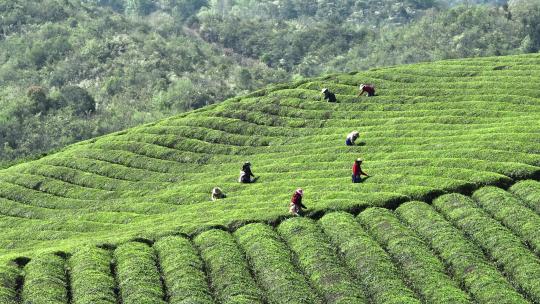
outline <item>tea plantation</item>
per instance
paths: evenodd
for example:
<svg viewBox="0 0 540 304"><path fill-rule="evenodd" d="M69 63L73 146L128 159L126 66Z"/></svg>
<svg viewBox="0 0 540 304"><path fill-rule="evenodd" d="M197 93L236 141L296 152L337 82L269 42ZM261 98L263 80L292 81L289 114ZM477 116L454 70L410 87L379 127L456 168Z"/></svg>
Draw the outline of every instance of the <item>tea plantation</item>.
<svg viewBox="0 0 540 304"><path fill-rule="evenodd" d="M279 85L168 119L72 145L55 154L0 171L0 303L53 304L255 303L540 303L540 54L447 61L376 69L365 72L336 75ZM287 206L294 189L303 187L307 216L290 219ZM371 176L358 184L350 183L351 165L358 156L364 159L363 169ZM253 184L238 184L238 175L244 161L250 161L258 181ZM375 83L378 97L357 97L359 83ZM320 91L324 86L336 93L339 103L322 102ZM209 191L219 185L228 197L212 203ZM361 132L356 146L345 146L345 135L354 130Z"/></svg>

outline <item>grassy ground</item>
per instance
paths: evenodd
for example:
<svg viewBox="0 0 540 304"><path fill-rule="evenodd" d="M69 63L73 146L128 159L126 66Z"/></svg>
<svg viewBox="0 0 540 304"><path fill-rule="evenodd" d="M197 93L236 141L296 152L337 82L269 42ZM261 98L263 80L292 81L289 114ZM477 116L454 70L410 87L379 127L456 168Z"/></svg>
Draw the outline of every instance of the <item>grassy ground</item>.
<svg viewBox="0 0 540 304"><path fill-rule="evenodd" d="M409 303L441 301L489 303L501 294L512 303L528 301L540 302L540 283L529 278L540 273L539 198L540 158L540 54L532 55L447 61L386 68L351 74L330 76L273 87L169 119L76 144L50 156L0 171L0 261L8 266L0 268L0 298L5 304L22 297L34 303L97 302L110 303L122 298L123 303L180 303L186 299L200 303L254 303L255 299L271 303ZM295 188L304 187L308 216L315 219L333 211L361 212L357 221L342 213L328 214L319 222L291 220L274 227L288 217L288 202ZM351 164L358 156L365 159L363 169L371 175L360 184L350 183ZM448 235L451 227L461 233L450 248L424 227L443 223L441 235ZM258 183L247 185L236 183L243 161L250 161ZM369 98L356 96L359 82L376 84L379 96ZM320 89L324 86L335 92L340 103L334 104L321 101ZM345 136L354 129L360 132L359 144L351 148L344 145ZM210 190L217 185L225 191L227 199L211 202ZM498 287L493 295L477 283L483 280ZM101 295L93 292L93 285L85 285L84 276L92 277ZM485 232L497 230L496 241L486 237ZM469 264L452 254L474 257ZM434 209L424 203L403 203L414 200L430 203L434 198ZM346 238L333 228L342 224ZM230 282L220 278L220 273L230 274ZM427 211L426 218L408 218ZM307 241L320 239L321 247ZM45 294L39 291L53 285ZM292 281L297 288L289 290Z"/></svg>

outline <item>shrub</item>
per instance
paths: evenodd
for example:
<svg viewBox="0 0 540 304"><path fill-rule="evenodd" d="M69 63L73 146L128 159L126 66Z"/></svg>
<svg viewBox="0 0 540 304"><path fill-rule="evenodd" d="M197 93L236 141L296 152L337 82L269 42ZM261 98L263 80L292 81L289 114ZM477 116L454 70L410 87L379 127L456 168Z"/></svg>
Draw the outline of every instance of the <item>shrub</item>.
<svg viewBox="0 0 540 304"><path fill-rule="evenodd" d="M413 292L406 286L397 269L386 252L372 239L368 235L354 219L352 215L340 212L335 212L326 215L320 220L320 224L333 243L339 250L349 267L362 283L366 290L368 298L372 299L374 303L420 303Z"/></svg>
<svg viewBox="0 0 540 304"><path fill-rule="evenodd" d="M493 187L484 187L474 192L473 199L486 211L493 217L509 228L517 235L532 249L535 254L540 255L540 225L540 216L525 206L521 201L511 194L499 188Z"/></svg>
<svg viewBox="0 0 540 304"><path fill-rule="evenodd" d="M320 303L320 301L313 292L302 275L295 267L293 263L291 254L286 246L280 239L276 232L269 227L263 224L251 224L238 229L235 233L239 243L242 247L246 254L257 279L265 291L269 302L274 303Z"/></svg>
<svg viewBox="0 0 540 304"><path fill-rule="evenodd" d="M324 234L314 221L304 218L294 218L281 223L278 230L296 256L297 263L309 279L311 284L325 300L325 303L367 303L366 299L349 272L341 263L332 245L329 243Z"/></svg>
<svg viewBox="0 0 540 304"><path fill-rule="evenodd" d="M159 271L156 265L156 257L151 247L145 244L137 242L131 242L119 246L114 252L114 256L116 263L117 273L122 303L127 304L149 303L164 304L164 294Z"/></svg>
<svg viewBox="0 0 540 304"><path fill-rule="evenodd" d="M68 106L72 108L75 115L81 116L90 114L96 112L96 103L93 97L84 89L78 86L64 86L60 91L60 103L64 106Z"/></svg>
<svg viewBox="0 0 540 304"><path fill-rule="evenodd" d="M415 233L403 225L399 221L389 210L380 208L370 208L359 214L358 219L366 229L389 253L402 269L416 291L423 297L426 302L433 303L471 303L469 296L459 288L457 284L451 278L446 275L444 266L441 262L430 250L422 240L417 237Z"/></svg>
<svg viewBox="0 0 540 304"><path fill-rule="evenodd" d="M528 180L524 181L521 181L513 185L509 190L514 194L518 196L528 207L532 209L538 214L540 214L540 182L532 180Z"/></svg>
<svg viewBox="0 0 540 304"><path fill-rule="evenodd" d="M489 260L478 247L465 237L461 231L457 229L426 203L420 202L410 202L402 205L396 209L397 216L405 222L426 241L441 258L459 281L465 287L478 303L524 303L528 302L514 288Z"/></svg>
<svg viewBox="0 0 540 304"><path fill-rule="evenodd" d="M213 301L209 290L204 271L204 266L197 252L189 240L182 237L171 236L161 239L153 245L159 258L167 291L168 303L174 304L187 303L211 304Z"/></svg>
<svg viewBox="0 0 540 304"><path fill-rule="evenodd" d="M73 304L116 304L115 284L115 280L111 271L112 254L106 250L93 247L84 247L74 252L69 261L69 265L71 269L71 284Z"/></svg>
<svg viewBox="0 0 540 304"><path fill-rule="evenodd" d="M18 303L17 298L17 282L20 275L18 270L15 265L11 264L8 264L0 266L0 303L7 304L14 304Z"/></svg>
<svg viewBox="0 0 540 304"><path fill-rule="evenodd" d="M240 250L232 235L227 232L220 230L209 230L198 235L194 241L201 252L202 257L205 262L212 287L219 302L224 304L233 303L239 304L242 303L263 303L264 299L264 294L257 285L251 275L248 264L243 254Z"/></svg>
<svg viewBox="0 0 540 304"><path fill-rule="evenodd" d="M454 194L449 194L440 197L434 201L434 208L460 229L486 252L491 259L500 267L511 280L511 282L517 286L529 297L534 301L540 301L540 262L537 257L529 251L515 235L483 211L469 198L462 195Z"/></svg>
<svg viewBox="0 0 540 304"><path fill-rule="evenodd" d="M64 259L56 255L49 254L43 255L33 259L25 266L24 271L25 275L22 296L23 303L28 304L68 304L68 296L66 271Z"/></svg>

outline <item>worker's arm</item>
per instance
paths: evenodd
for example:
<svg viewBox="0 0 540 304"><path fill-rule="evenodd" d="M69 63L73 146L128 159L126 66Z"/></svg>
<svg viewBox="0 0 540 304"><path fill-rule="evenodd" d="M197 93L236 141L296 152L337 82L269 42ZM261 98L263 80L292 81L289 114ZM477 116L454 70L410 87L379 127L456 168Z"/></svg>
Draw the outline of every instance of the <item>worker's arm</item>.
<svg viewBox="0 0 540 304"><path fill-rule="evenodd" d="M369 176L368 174L363 171L362 170L360 167L360 175Z"/></svg>

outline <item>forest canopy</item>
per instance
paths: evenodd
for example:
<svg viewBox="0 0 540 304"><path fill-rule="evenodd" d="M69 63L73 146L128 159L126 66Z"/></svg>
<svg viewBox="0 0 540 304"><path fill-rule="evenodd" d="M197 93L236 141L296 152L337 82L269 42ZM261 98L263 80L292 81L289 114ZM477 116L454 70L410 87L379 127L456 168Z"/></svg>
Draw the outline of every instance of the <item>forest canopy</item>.
<svg viewBox="0 0 540 304"><path fill-rule="evenodd" d="M444 59L539 52L540 48L540 0L451 1L423 0L390 1L382 0L313 1L309 0L51 0L34 1L16 0L0 0L0 137L0 161L8 163L26 157L35 157L74 142L108 133L221 101L271 84L336 72L358 71L380 66Z"/></svg>

